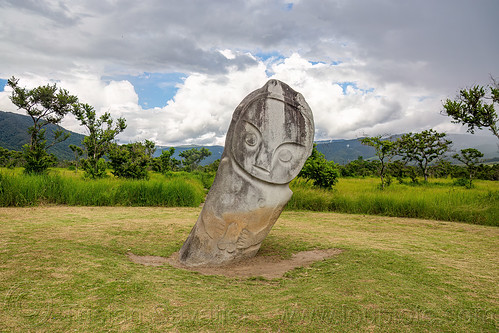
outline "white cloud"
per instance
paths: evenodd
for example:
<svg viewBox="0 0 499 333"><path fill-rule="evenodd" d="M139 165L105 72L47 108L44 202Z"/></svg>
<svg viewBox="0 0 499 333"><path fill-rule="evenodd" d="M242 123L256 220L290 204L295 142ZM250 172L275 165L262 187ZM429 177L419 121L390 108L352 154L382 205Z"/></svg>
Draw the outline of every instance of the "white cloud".
<svg viewBox="0 0 499 333"><path fill-rule="evenodd" d="M197 3L159 0L129 2L84 0L77 3L68 1L20 1L6 0L0 2L0 78L19 77L24 85L33 86L54 82L95 107L99 113L110 112L114 118L125 116L129 127L119 136L122 142L151 139L160 144L202 143L223 143L232 112L244 96L263 85L269 76L282 80L304 95L314 112L318 139L355 137L365 133L369 135L417 131L431 127L444 130L463 131L461 126L451 124L448 118L440 115L441 101L467 85L488 83L488 74L499 75L497 58L499 43L494 43L499 24L495 16L499 9L499 4L496 0L470 1L452 0L411 2L323 0L294 1L291 9L285 1L229 1L216 0ZM175 98L162 108L144 109L138 104L138 91L127 81L108 81L101 78L146 73L186 73L186 80L180 85ZM0 110L13 111L8 89L0 94ZM62 124L72 130L81 131L75 119L68 118ZM269 54L277 56L259 60L257 54ZM352 83L343 91L345 81Z"/></svg>
<svg viewBox="0 0 499 333"><path fill-rule="evenodd" d="M134 141L138 140L151 139L155 141L160 145L187 144L223 144L233 111L245 95L258 88L266 82L265 68L262 63L241 71L233 70L226 74L217 75L199 74L192 74L185 79L184 83L177 85L179 89L174 99L169 101L165 107L144 110L138 109L134 112L124 114L127 119L128 127L122 136L122 140Z"/></svg>
<svg viewBox="0 0 499 333"><path fill-rule="evenodd" d="M81 102L90 103L99 113L110 112L113 118L124 117L127 122L127 129L117 138L122 142L153 140L159 145L200 144L224 144L225 137L234 109L247 94L260 87L270 78L282 80L304 95L314 114L316 130L316 140L335 138L353 138L365 135L395 134L432 128L444 131L462 132L461 126L451 124L448 118L439 114L442 96L435 95L423 88L408 88L399 84L387 84L374 80L363 72L363 65L356 62L344 63L338 65L321 63L314 64L296 53L287 58L277 60L274 64L261 61L256 65L247 67L243 70L233 67L225 74L189 74L183 83L177 85L178 91L174 98L161 108L143 109L138 103L138 97L131 83L127 81L114 81L106 82L94 75L80 73L57 80L58 85L79 96ZM22 79L21 84L31 87L47 82L48 78L29 76ZM73 117L66 117L62 125L78 133L84 130ZM0 94L0 109L9 110L5 102L10 91ZM267 76L268 68L273 75ZM345 82L351 83L342 87Z"/></svg>

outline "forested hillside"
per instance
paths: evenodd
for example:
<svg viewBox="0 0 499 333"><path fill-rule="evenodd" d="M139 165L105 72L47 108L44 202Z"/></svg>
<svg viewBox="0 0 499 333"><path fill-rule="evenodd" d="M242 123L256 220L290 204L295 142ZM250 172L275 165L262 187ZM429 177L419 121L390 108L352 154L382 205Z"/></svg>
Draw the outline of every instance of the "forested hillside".
<svg viewBox="0 0 499 333"><path fill-rule="evenodd" d="M33 125L33 122L29 116L8 112L0 111L0 147L1 147L11 150L21 151L23 145L29 142L30 138L28 132L28 128ZM71 135L68 139L51 147L48 151L55 154L58 159L67 160L74 159L74 155L68 146L72 144L80 146L84 136L84 135L69 131ZM58 126L50 124L45 127L47 130L46 137L50 143L53 136L53 132L59 128Z"/></svg>

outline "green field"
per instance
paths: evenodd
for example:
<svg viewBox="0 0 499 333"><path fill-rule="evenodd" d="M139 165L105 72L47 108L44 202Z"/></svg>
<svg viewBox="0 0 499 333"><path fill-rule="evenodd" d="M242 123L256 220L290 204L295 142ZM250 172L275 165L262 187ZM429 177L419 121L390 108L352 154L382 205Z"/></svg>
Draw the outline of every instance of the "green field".
<svg viewBox="0 0 499 333"><path fill-rule="evenodd" d="M297 268L276 279L207 276L169 266L151 267L132 263L125 254L168 256L179 249L200 212L199 208L126 207L46 207L0 208L0 332L86 332L97 331L166 332L225 332L247 331L318 332L497 332L499 316L499 229L495 227L425 220L314 212L284 212L263 244L259 255L278 255L286 257L299 251L320 248L339 248L345 251L333 258L318 262L307 268Z"/></svg>

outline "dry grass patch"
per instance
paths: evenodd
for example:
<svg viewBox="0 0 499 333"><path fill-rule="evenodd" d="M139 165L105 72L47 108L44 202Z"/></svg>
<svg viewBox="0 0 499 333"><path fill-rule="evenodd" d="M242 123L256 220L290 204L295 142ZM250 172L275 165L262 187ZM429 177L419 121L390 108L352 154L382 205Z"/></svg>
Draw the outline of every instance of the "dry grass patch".
<svg viewBox="0 0 499 333"><path fill-rule="evenodd" d="M279 331L371 331L375 332L444 331L496 331L498 322L499 284L499 229L494 227L423 220L328 213L284 212L262 246L260 257L276 256L285 260L302 251L339 248L345 250L340 254L306 267L297 268L276 279L228 277L216 275L205 275L167 265L152 267L134 264L126 255L131 252L137 255L167 257L178 251L198 216L200 208L86 207L47 206L31 208L0 208L0 331L31 331L50 332L85 331Z"/></svg>

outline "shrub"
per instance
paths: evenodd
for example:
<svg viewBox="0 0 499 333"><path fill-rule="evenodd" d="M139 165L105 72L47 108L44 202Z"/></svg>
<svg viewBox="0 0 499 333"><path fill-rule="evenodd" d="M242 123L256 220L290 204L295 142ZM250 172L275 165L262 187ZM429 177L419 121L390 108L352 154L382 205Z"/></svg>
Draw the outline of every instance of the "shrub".
<svg viewBox="0 0 499 333"><path fill-rule="evenodd" d="M307 159L304 166L300 172L298 176L308 180L312 180L315 187L316 186L325 189L329 189L336 184L340 175L339 170L337 164L332 161L326 160L324 155L317 151L315 143L314 145L311 156Z"/></svg>

